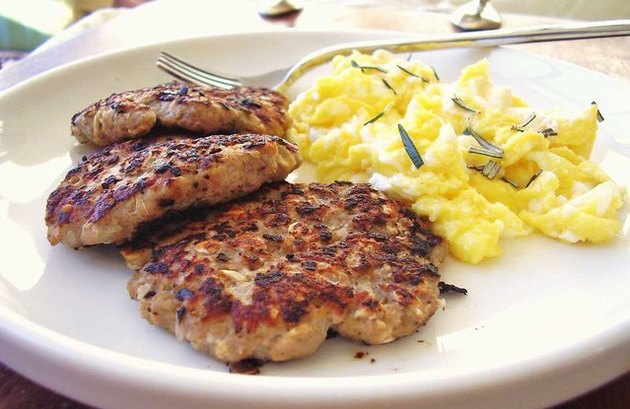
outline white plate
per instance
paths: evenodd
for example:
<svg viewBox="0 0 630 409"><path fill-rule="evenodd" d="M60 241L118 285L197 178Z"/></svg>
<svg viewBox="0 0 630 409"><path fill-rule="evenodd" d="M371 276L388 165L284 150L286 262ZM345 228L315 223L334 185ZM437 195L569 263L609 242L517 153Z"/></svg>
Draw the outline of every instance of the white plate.
<svg viewBox="0 0 630 409"><path fill-rule="evenodd" d="M89 147L77 146L69 135L70 115L96 99L113 92L157 83L168 79L152 66L158 50L167 50L220 71L249 74L289 65L308 51L337 42L391 36L374 32L308 32L292 31L196 39L145 47L78 62L53 70L0 95L0 355L1 360L28 377L52 389L94 406L119 408L224 407L383 407L457 407L482 408L548 405L575 396L630 369L630 238L627 206L623 213L623 234L607 246L567 245L538 236L504 242L504 256L472 267L449 259L442 268L444 280L469 288L469 296L447 296L447 305L419 333L388 345L365 347L338 338L327 341L314 356L294 362L264 365L262 376L230 375L223 366L140 319L137 306L126 294L126 281L130 274L113 247L99 247L77 252L61 246L51 247L46 240L43 219L46 197ZM535 107L565 106L581 107L596 99L605 115L594 155L618 183L628 184L630 161L628 132L630 87L573 65L503 49L432 52L416 56L434 65L445 81L453 80L463 66L488 56L496 83L511 85ZM363 359L353 358L357 351L369 352Z"/></svg>

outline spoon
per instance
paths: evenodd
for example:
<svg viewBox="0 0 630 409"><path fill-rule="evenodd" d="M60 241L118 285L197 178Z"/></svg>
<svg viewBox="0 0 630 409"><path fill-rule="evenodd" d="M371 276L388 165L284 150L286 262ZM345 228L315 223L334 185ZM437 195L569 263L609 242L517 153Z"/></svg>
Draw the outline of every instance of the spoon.
<svg viewBox="0 0 630 409"><path fill-rule="evenodd" d="M478 31L483 30L496 29L500 27L502 23L501 17L496 9L492 5L489 0L473 0L457 8L453 13L451 17L451 23L457 28L464 31Z"/></svg>
<svg viewBox="0 0 630 409"><path fill-rule="evenodd" d="M259 10L259 14L263 17L268 18L272 18L284 16L292 13L297 12L302 10L302 6L294 4L290 1L286 0L281 0L274 4L263 9Z"/></svg>

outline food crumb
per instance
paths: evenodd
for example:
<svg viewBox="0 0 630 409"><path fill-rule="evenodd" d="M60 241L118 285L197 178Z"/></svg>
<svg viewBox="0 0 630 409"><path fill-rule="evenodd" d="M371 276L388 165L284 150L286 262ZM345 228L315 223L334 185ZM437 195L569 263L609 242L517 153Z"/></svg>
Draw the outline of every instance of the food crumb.
<svg viewBox="0 0 630 409"><path fill-rule="evenodd" d="M365 356L370 354L367 352L359 351L355 353L354 356L355 359L361 359Z"/></svg>
<svg viewBox="0 0 630 409"><path fill-rule="evenodd" d="M376 362L377 361L373 358L371 358L370 360L370 364L371 362L372 364Z"/></svg>
<svg viewBox="0 0 630 409"><path fill-rule="evenodd" d="M417 340L417 343L424 343L424 340Z"/></svg>
<svg viewBox="0 0 630 409"><path fill-rule="evenodd" d="M448 293L449 292L453 292L465 295L467 295L468 292L466 288L460 287L440 281L438 284L440 294Z"/></svg>
<svg viewBox="0 0 630 409"><path fill-rule="evenodd" d="M232 362L228 364L230 373L234 373L252 375L256 375L261 373L260 368L265 362L262 360L251 358L253 359L246 359L236 362Z"/></svg>

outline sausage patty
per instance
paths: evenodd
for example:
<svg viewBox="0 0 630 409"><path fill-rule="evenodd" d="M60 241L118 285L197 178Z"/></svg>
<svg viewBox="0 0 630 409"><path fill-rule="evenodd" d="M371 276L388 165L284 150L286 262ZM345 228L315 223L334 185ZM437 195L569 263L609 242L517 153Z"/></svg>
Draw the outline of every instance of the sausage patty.
<svg viewBox="0 0 630 409"><path fill-rule="evenodd" d="M187 340L197 349L226 362L234 362L250 358L274 361L283 361L312 354L324 340L329 328L354 341L372 344L386 343L413 333L433 315L438 305L438 266L446 252L443 240L431 232L428 221L418 217L403 203L389 199L366 184L346 183L295 185L283 182L266 185L253 194L215 208L195 211L170 226L164 226L123 248L122 253L129 267L136 270L127 286L130 296L139 302L142 316L151 323L174 333L181 340Z"/></svg>
<svg viewBox="0 0 630 409"><path fill-rule="evenodd" d="M70 171L57 189L50 194L47 203L45 220L48 227L48 239L53 245L61 242L74 248L97 244L118 243L130 239L141 225L164 215L169 212L203 204L214 204L228 201L255 191L265 182L282 180L301 163L297 147L279 137L249 134L208 136L196 139L184 136L160 136L118 143L84 158L80 164Z"/></svg>
<svg viewBox="0 0 630 409"><path fill-rule="evenodd" d="M71 133L82 143L92 142L97 145L104 146L128 139L137 138L147 134L158 124L168 127L172 127L200 134L257 133L284 136L289 123L287 112L288 100L280 92L264 88L241 87L228 90L183 84L178 82L172 82L153 87L116 93L89 106L73 116L71 122Z"/></svg>

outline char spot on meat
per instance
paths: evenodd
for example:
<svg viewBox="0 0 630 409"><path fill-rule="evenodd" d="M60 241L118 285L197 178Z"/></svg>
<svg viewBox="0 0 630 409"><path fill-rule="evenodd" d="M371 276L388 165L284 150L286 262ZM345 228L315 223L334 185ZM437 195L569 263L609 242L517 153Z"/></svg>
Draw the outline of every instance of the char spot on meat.
<svg viewBox="0 0 630 409"><path fill-rule="evenodd" d="M149 299L155 296L157 291L151 290L145 294L143 298L145 299Z"/></svg>
<svg viewBox="0 0 630 409"><path fill-rule="evenodd" d="M258 225L255 223L251 223L243 228L244 231L248 231L252 232L254 231L258 231L259 229Z"/></svg>
<svg viewBox="0 0 630 409"><path fill-rule="evenodd" d="M299 322L302 317L306 312L303 304L293 300L289 300L286 304L282 306L282 314L284 321L292 323Z"/></svg>
<svg viewBox="0 0 630 409"><path fill-rule="evenodd" d="M377 232L373 232L368 234L368 236L373 239L380 242L383 242L387 240L387 238L384 234Z"/></svg>
<svg viewBox="0 0 630 409"><path fill-rule="evenodd" d="M181 306L176 312L178 322L181 322L186 311L186 310L185 306Z"/></svg>
<svg viewBox="0 0 630 409"><path fill-rule="evenodd" d="M264 233L262 236L265 240L268 240L274 242L279 243L283 241L283 237L279 235L276 235Z"/></svg>
<svg viewBox="0 0 630 409"><path fill-rule="evenodd" d="M169 163L164 163L159 165L156 169L156 173L161 174L166 172L169 171L176 177L181 176L181 170L178 168Z"/></svg>
<svg viewBox="0 0 630 409"><path fill-rule="evenodd" d="M133 157L127 165L123 170L124 174L129 174L142 165L144 161L143 158L139 157Z"/></svg>
<svg viewBox="0 0 630 409"><path fill-rule="evenodd" d="M74 114L71 119L71 123L72 125L76 125L76 121L78 117L82 114L82 112L78 112Z"/></svg>
<svg viewBox="0 0 630 409"><path fill-rule="evenodd" d="M68 212L60 212L57 219L59 224L61 225L70 222L70 213Z"/></svg>
<svg viewBox="0 0 630 409"><path fill-rule="evenodd" d="M153 274L169 274L170 272L169 268L167 264L163 262L151 262L143 269L147 272Z"/></svg>
<svg viewBox="0 0 630 409"><path fill-rule="evenodd" d="M267 274L258 273L255 278L254 281L256 285L264 287L269 285L275 283L279 282L285 275L279 271L275 271Z"/></svg>
<svg viewBox="0 0 630 409"><path fill-rule="evenodd" d="M227 255L225 253L221 252L217 254L216 258L220 261L225 262L229 261L229 259Z"/></svg>
<svg viewBox="0 0 630 409"><path fill-rule="evenodd" d="M97 203L90 218L90 222L96 222L100 220L108 214L113 207L113 203L109 199L108 197L102 197Z"/></svg>
<svg viewBox="0 0 630 409"><path fill-rule="evenodd" d="M296 207L296 212L300 215L304 215L309 214L315 211L319 208L319 206L313 205L307 202L302 202L304 203L299 203Z"/></svg>
<svg viewBox="0 0 630 409"><path fill-rule="evenodd" d="M257 101L250 97L245 97L239 101L241 105L242 105L248 108L262 108L262 105L257 102Z"/></svg>
<svg viewBox="0 0 630 409"><path fill-rule="evenodd" d="M103 181L101 185L103 189L107 189L112 185L117 183L117 182L121 180L113 175L110 175Z"/></svg>
<svg viewBox="0 0 630 409"><path fill-rule="evenodd" d="M432 247L430 243L420 237L416 236L412 236L411 241L413 242L410 246L411 251L418 254L422 256L426 256L430 251Z"/></svg>
<svg viewBox="0 0 630 409"><path fill-rule="evenodd" d="M176 294L176 299L179 301L183 301L183 300L191 298L194 294L192 291L186 288L180 288Z"/></svg>
<svg viewBox="0 0 630 409"><path fill-rule="evenodd" d="M133 186L128 185L126 186L122 186L117 188L113 193L113 197L116 202L120 202L125 200L132 196L134 192L134 190Z"/></svg>
<svg viewBox="0 0 630 409"><path fill-rule="evenodd" d="M164 90L162 90L158 95L158 99L161 101L166 102L174 100L179 94L179 91L172 90L168 89Z"/></svg>
<svg viewBox="0 0 630 409"><path fill-rule="evenodd" d="M172 206L175 202L175 200L171 199L160 199L159 202L159 206L162 208L168 207Z"/></svg>
<svg viewBox="0 0 630 409"><path fill-rule="evenodd" d="M208 316L212 316L214 314L220 314L229 312L231 310L233 301L231 297L227 294L223 294L224 285L209 277L201 286L199 291L206 295L205 305Z"/></svg>
<svg viewBox="0 0 630 409"><path fill-rule="evenodd" d="M326 242L331 240L333 236L331 232L327 230L322 230L319 235L321 241Z"/></svg>

